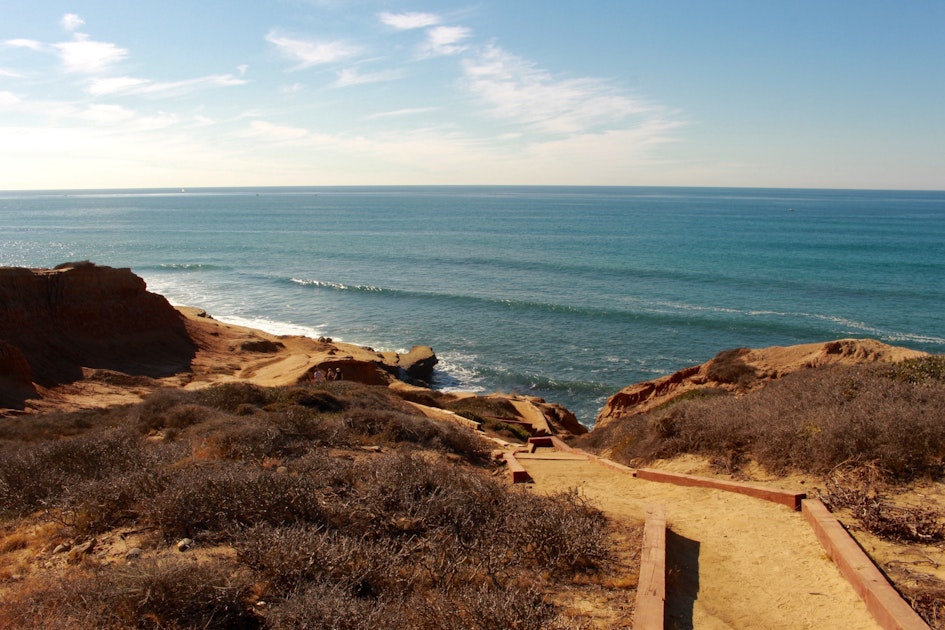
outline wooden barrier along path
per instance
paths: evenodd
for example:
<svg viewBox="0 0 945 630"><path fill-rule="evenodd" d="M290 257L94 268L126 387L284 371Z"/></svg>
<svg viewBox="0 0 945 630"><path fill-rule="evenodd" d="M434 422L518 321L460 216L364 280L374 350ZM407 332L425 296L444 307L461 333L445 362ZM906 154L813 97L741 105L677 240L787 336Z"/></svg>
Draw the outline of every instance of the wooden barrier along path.
<svg viewBox="0 0 945 630"><path fill-rule="evenodd" d="M871 614L885 630L928 630L929 626L918 615L899 595L863 550L829 511L819 499L803 500L802 512L830 557L866 604Z"/></svg>
<svg viewBox="0 0 945 630"><path fill-rule="evenodd" d="M670 483L683 486L704 487L738 493L785 505L795 510L800 510L802 500L807 497L805 493L797 493L751 485L750 484L678 473L673 473L650 469L636 469L635 476L640 479Z"/></svg>
<svg viewBox="0 0 945 630"><path fill-rule="evenodd" d="M662 505L650 505L646 511L642 546L640 575L637 589L633 629L638 630L664 630L664 614L666 595L666 522L665 511Z"/></svg>
<svg viewBox="0 0 945 630"><path fill-rule="evenodd" d="M928 626L902 598L868 556L837 520L818 499L806 499L806 494L792 492L732 481L650 469L633 469L569 446L554 435L530 438L527 449L530 454L537 448L552 448L576 459L583 458L631 475L642 480L713 489L737 493L783 505L801 511L830 558L866 605L870 614L884 630L930 630ZM634 630L663 629L665 610L666 586L666 523L665 508L660 505L646 508L640 579L638 586ZM528 473L512 453L506 453L513 481L530 480Z"/></svg>

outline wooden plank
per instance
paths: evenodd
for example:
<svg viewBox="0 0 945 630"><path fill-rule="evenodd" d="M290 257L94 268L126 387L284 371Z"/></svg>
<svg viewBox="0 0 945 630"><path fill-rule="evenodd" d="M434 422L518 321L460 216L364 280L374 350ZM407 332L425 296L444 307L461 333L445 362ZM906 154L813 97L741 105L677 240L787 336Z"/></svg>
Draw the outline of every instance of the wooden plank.
<svg viewBox="0 0 945 630"><path fill-rule="evenodd" d="M692 475L640 468L635 471L637 478L646 480L669 483L677 485L695 487L702 487L727 491L742 494L788 506L792 509L801 510L801 501L806 497L806 493L797 493L747 484L738 482Z"/></svg>
<svg viewBox="0 0 945 630"><path fill-rule="evenodd" d="M633 630L663 630L666 593L666 526L665 511L662 505L652 505L647 507L642 546L640 577L637 588Z"/></svg>
<svg viewBox="0 0 945 630"><path fill-rule="evenodd" d="M532 480L531 478L525 469L512 452L507 451L503 455L510 473L512 483L524 483Z"/></svg>
<svg viewBox="0 0 945 630"><path fill-rule="evenodd" d="M929 626L919 616L899 595L863 550L829 511L819 499L807 499L802 502L802 512L830 557L866 604L869 611L884 630L928 630Z"/></svg>

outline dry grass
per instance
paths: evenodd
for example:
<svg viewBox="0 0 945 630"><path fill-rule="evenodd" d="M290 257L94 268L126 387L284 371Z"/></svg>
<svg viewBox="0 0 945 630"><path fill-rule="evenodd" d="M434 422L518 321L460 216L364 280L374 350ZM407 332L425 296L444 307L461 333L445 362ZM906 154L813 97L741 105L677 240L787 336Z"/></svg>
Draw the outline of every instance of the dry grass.
<svg viewBox="0 0 945 630"><path fill-rule="evenodd" d="M35 531L54 527L75 543L96 541L92 551L72 563L48 549L30 551L40 564L11 567L0 589L0 628L312 628L410 627L415 628L547 628L580 626L549 596L560 579L600 589L614 556L606 519L575 492L544 498L510 487L489 476L489 445L472 431L419 416L387 390L348 383L269 390L247 385L229 385L198 392L160 391L140 406L82 416L81 424L67 414L39 423L44 435L31 435L24 424L7 434L0 452L0 512L6 527L0 541L9 556L25 553L31 543L17 523L33 523ZM132 532L144 555L135 560L125 560L120 532ZM193 551L178 552L174 543L185 536L196 541ZM211 547L231 550L230 554L206 555ZM381 452L365 452L361 445L381 446Z"/></svg>
<svg viewBox="0 0 945 630"><path fill-rule="evenodd" d="M749 459L776 473L796 471L824 474L845 463L868 463L879 468L889 478L906 482L921 477L937 478L942 474L945 449L945 381L942 376L942 357L931 357L897 365L833 366L801 371L772 382L761 390L739 397L721 395L716 391L690 394L659 409L615 423L583 442L591 448L614 444L614 458L633 464L689 453L711 457L720 470L736 474ZM737 352L726 365L737 364ZM736 379L737 366L730 370Z"/></svg>

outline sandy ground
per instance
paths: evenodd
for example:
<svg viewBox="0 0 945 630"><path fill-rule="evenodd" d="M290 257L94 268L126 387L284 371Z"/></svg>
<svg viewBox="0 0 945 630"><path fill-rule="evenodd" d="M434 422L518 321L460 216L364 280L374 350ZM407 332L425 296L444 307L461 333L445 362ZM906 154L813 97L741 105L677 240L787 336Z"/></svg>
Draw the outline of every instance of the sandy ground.
<svg viewBox="0 0 945 630"><path fill-rule="evenodd" d="M666 627L708 629L874 629L879 627L852 588L826 554L801 514L783 506L727 492L645 481L589 461L526 459L520 460L534 480L533 490L547 494L575 487L613 518L641 521L648 504L663 504L666 513L668 565Z"/></svg>

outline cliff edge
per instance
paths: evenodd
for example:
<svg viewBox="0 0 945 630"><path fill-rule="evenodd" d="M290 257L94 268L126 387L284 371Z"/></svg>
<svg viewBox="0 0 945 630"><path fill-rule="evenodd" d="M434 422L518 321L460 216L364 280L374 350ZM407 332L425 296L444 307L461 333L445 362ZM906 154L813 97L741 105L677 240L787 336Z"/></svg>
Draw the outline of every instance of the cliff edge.
<svg viewBox="0 0 945 630"><path fill-rule="evenodd" d="M130 270L82 262L62 264L53 269L0 268L0 408L22 411L38 411L92 407L134 402L157 387L201 387L216 383L239 380L266 386L292 385L310 378L316 369L341 371L344 378L371 384L387 384L397 379L423 383L429 380L437 360L432 348L418 345L403 355L322 339L274 335L220 322L198 309L172 306L163 296L147 291L145 281Z"/></svg>
<svg viewBox="0 0 945 630"><path fill-rule="evenodd" d="M644 413L692 390L714 388L736 393L750 391L763 386L767 382L800 370L831 364L853 364L877 362L895 362L927 355L923 352L889 345L872 339L842 339L821 343L802 344L784 347L776 346L759 349L740 348L723 351L706 363L685 368L670 375L625 387L608 399L598 416L595 430L626 417Z"/></svg>
<svg viewBox="0 0 945 630"><path fill-rule="evenodd" d="M83 368L110 370L131 375L161 378L188 369L197 347L188 336L182 316L161 296L148 292L144 281L129 270L83 263L65 263L52 269L0 268L0 405L21 409L25 400L40 393L40 389L77 381L84 377Z"/></svg>

